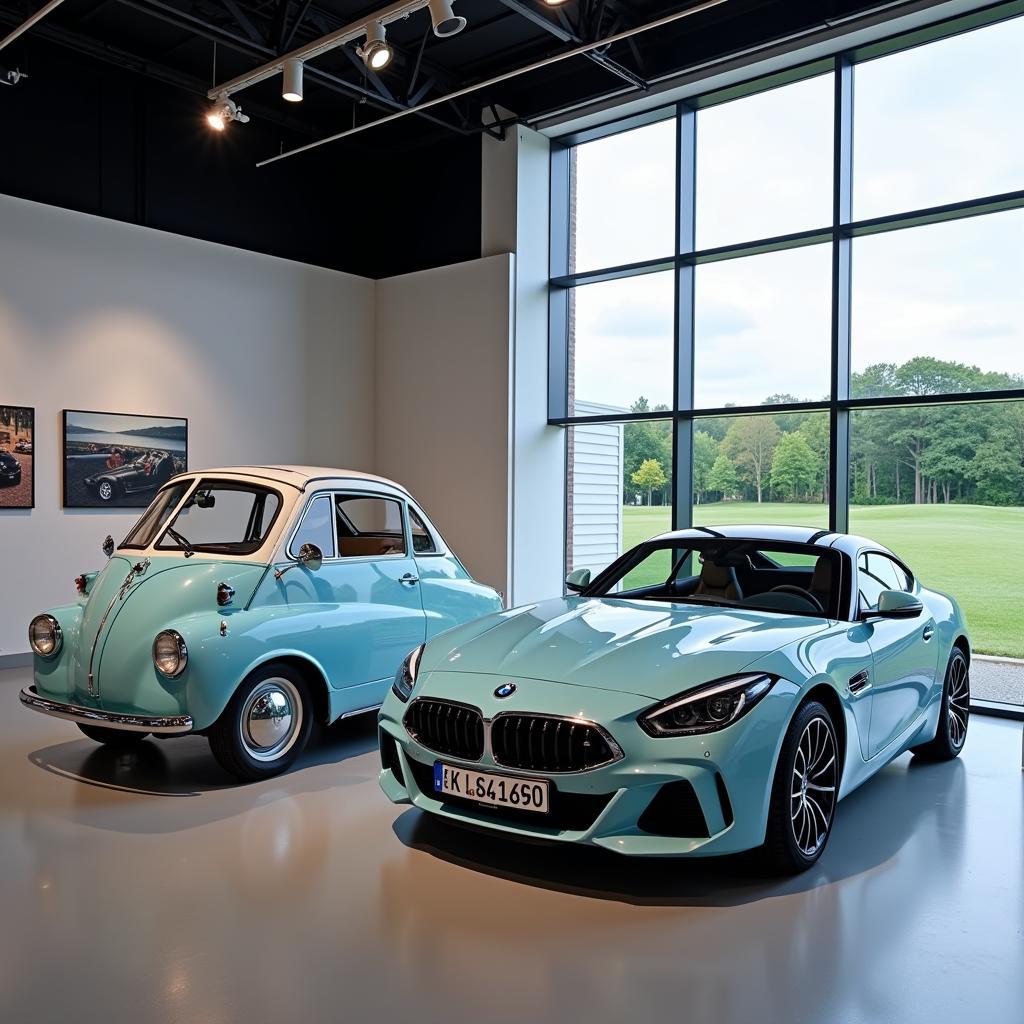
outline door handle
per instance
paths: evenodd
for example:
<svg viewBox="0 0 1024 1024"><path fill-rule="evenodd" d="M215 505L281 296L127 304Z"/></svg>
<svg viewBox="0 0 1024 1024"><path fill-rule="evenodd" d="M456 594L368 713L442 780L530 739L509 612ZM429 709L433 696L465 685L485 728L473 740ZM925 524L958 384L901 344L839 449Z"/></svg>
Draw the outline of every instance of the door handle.
<svg viewBox="0 0 1024 1024"><path fill-rule="evenodd" d="M934 636L935 630L933 625L930 624L925 626L922 632L922 637L925 642L927 642Z"/></svg>
<svg viewBox="0 0 1024 1024"><path fill-rule="evenodd" d="M408 572L401 576L398 582L409 586L413 586L419 582L419 577L411 572Z"/></svg>

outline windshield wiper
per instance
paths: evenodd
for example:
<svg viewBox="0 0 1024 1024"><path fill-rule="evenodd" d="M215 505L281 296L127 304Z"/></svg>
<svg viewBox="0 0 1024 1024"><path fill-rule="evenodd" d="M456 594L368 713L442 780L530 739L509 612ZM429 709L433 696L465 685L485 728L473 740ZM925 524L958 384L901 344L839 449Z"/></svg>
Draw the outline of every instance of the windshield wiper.
<svg viewBox="0 0 1024 1024"><path fill-rule="evenodd" d="M192 557L195 552L190 542L184 536L179 533L172 527L168 527L167 532L170 537L184 550L186 558Z"/></svg>

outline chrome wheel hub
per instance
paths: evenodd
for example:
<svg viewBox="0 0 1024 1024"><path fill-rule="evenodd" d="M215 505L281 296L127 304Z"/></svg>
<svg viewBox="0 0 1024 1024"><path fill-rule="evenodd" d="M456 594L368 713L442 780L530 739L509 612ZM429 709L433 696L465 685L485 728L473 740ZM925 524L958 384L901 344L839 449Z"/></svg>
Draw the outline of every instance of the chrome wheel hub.
<svg viewBox="0 0 1024 1024"><path fill-rule="evenodd" d="M100 484L99 491L100 497L105 500L109 500L112 495L112 485L108 482L105 481Z"/></svg>
<svg viewBox="0 0 1024 1024"><path fill-rule="evenodd" d="M249 755L259 761L272 761L284 755L294 743L302 724L303 712L301 697L293 684L288 680L281 678L271 678L261 682L248 697L242 710L239 724L242 743Z"/></svg>
<svg viewBox="0 0 1024 1024"><path fill-rule="evenodd" d="M967 666L963 659L957 658L953 663L950 670L948 702L947 703L947 724L950 742L954 749L959 749L965 741L968 726L970 697L969 678Z"/></svg>
<svg viewBox="0 0 1024 1024"><path fill-rule="evenodd" d="M794 838L798 847L805 856L814 856L824 844L830 831L835 804L838 773L835 738L831 728L824 719L817 717L809 722L800 737L794 760L793 775L795 782L791 792L791 822Z"/></svg>

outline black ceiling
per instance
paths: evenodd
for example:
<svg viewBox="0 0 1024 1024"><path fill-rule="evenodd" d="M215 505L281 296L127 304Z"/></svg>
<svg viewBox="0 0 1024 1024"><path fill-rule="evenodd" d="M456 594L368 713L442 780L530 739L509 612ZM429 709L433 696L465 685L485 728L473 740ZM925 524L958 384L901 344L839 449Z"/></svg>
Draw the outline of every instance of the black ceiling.
<svg viewBox="0 0 1024 1024"><path fill-rule="evenodd" d="M539 0L455 0L455 10L469 21L462 34L436 39L424 10L388 27L397 56L377 81L366 75L352 45L326 54L307 69L304 103L283 102L277 76L236 96L253 121L214 137L202 121L216 53L216 81L224 81L384 6L347 0L68 0L0 54L0 67L18 67L30 75L14 87L0 88L0 191L375 276L479 255L479 132L483 113L492 103L527 118L660 76L879 4L865 0L731 0L587 57L576 57L401 120L256 171L257 160L600 38L693 5L639 0L571 0L555 10ZM43 4L0 0L0 37Z"/></svg>

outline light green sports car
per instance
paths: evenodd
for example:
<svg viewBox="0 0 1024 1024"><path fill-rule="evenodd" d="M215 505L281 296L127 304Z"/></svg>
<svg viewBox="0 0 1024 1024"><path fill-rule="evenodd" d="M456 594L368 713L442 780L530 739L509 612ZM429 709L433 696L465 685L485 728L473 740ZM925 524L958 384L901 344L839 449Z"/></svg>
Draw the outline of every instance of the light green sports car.
<svg viewBox="0 0 1024 1024"><path fill-rule="evenodd" d="M952 759L963 749L968 726L970 646L963 617L954 599L924 588L898 556L866 538L795 527L736 526L678 531L640 544L591 581L585 569L568 575L569 596L493 614L440 635L408 655L380 712L381 784L388 797L450 820L516 836L598 846L625 854L648 856L715 855L761 848L771 869L794 873L815 864L827 845L838 801L905 750L932 759Z"/></svg>

